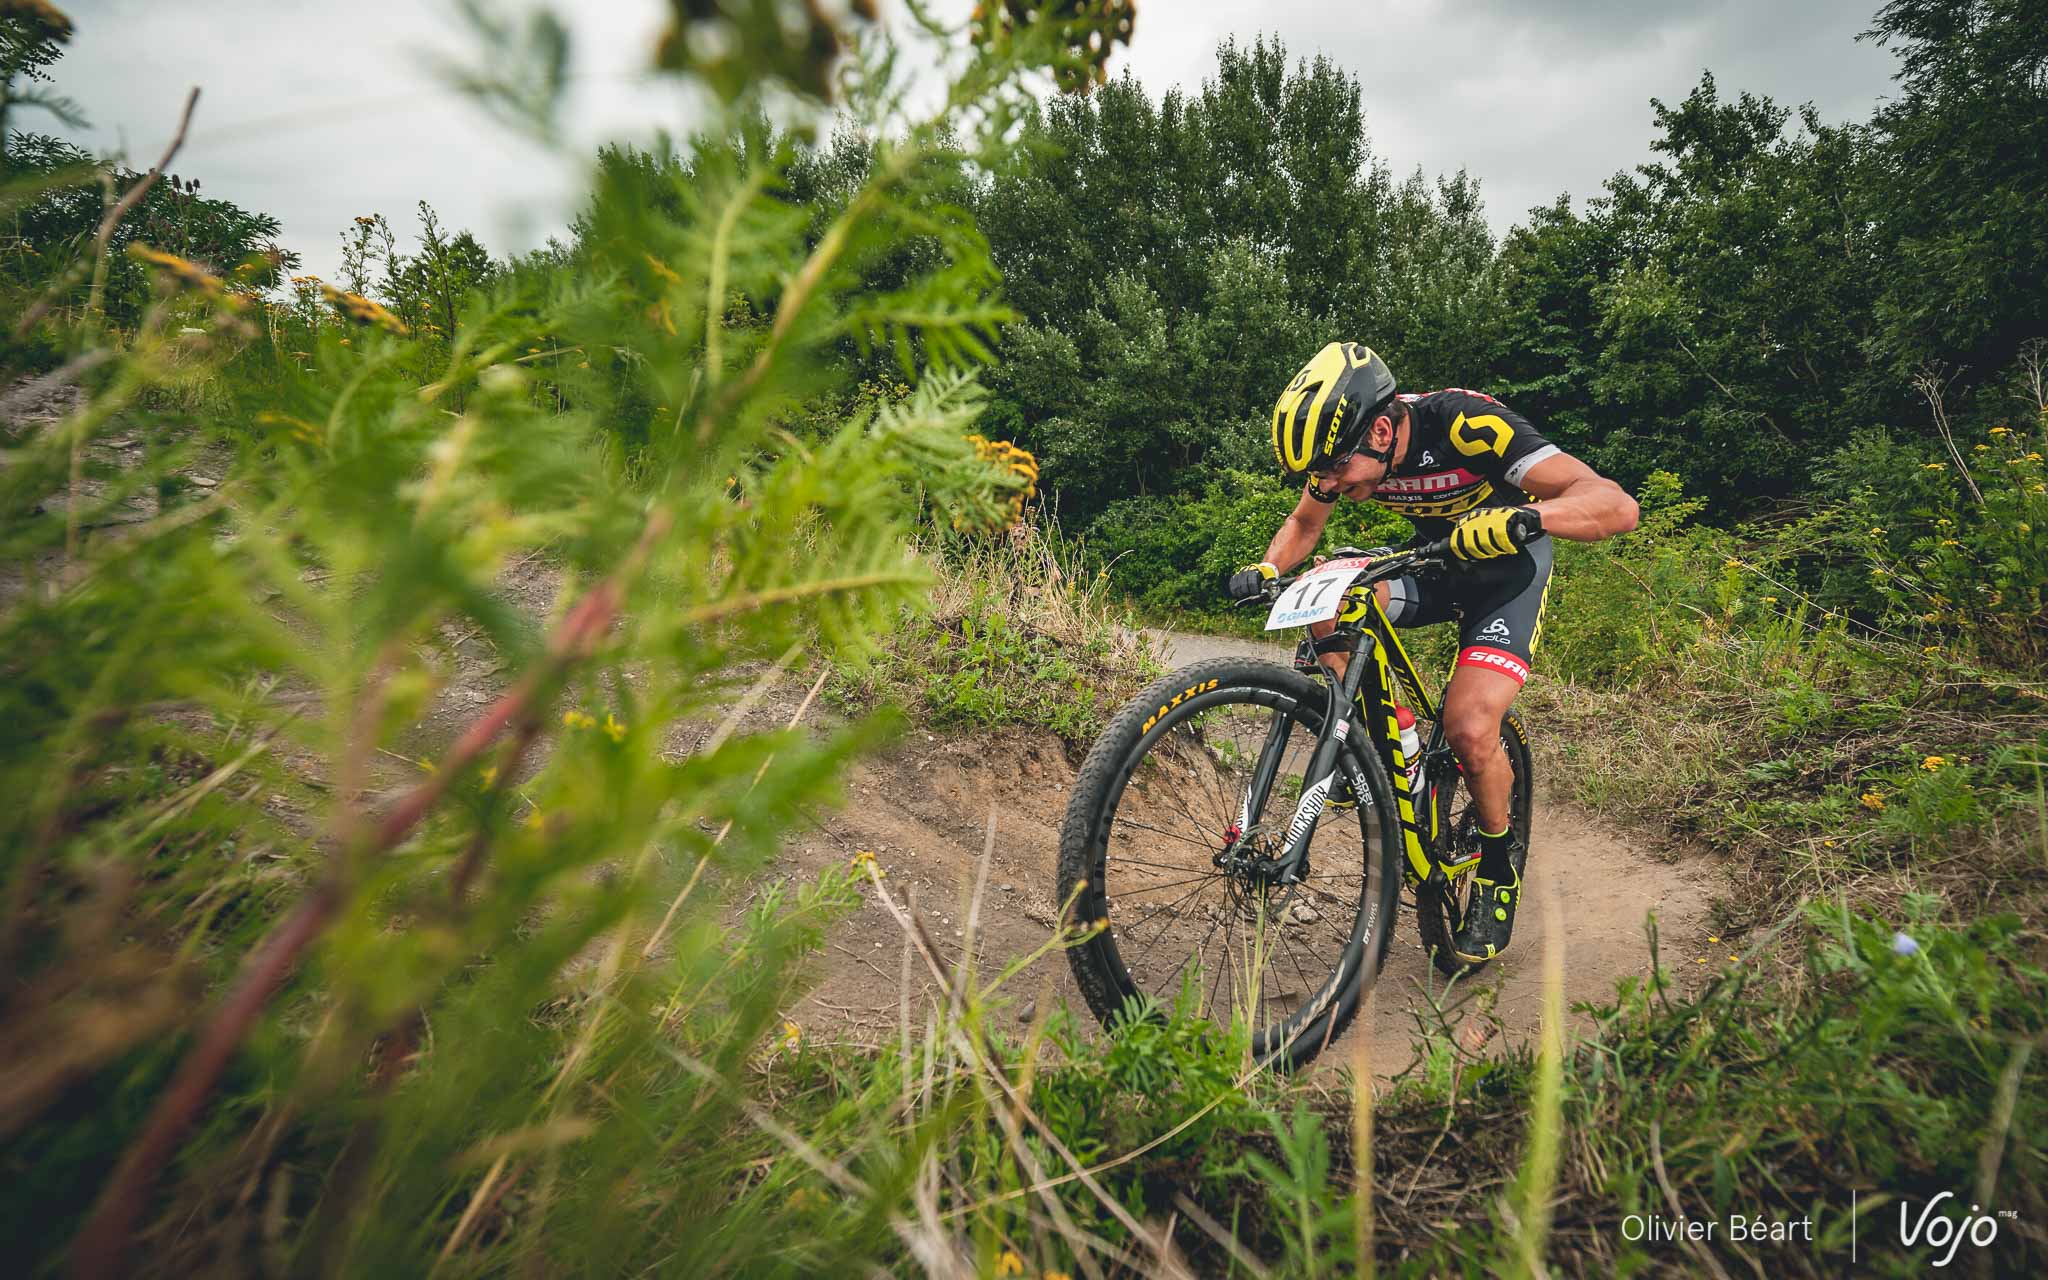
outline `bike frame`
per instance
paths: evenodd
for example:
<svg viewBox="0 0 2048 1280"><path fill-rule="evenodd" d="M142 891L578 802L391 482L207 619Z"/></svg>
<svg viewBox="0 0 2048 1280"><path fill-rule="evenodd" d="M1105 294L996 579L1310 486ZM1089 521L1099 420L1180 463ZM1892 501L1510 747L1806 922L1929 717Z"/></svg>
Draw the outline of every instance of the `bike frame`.
<svg viewBox="0 0 2048 1280"><path fill-rule="evenodd" d="M1324 718L1303 777L1316 780L1306 785L1289 825L1284 850L1274 867L1281 885L1300 879L1314 828L1336 779L1342 750L1354 725L1361 727L1377 745L1393 784L1403 837L1406 875L1447 892L1452 878L1477 860L1448 865L1438 854L1444 840L1433 795L1433 776L1451 757L1438 705L1379 601L1376 584L1413 568L1440 562L1448 544L1436 543L1375 562L1363 579L1348 586L1334 636L1350 636L1349 661L1342 677L1332 677L1324 667L1329 697ZM1289 715L1278 712L1255 770L1240 813L1240 829L1248 829L1263 807L1279 774ZM1433 722L1430 738L1421 751L1420 794L1413 794L1395 712L1397 683L1406 685L1415 702L1414 711ZM1295 579L1275 579L1271 589L1276 593Z"/></svg>

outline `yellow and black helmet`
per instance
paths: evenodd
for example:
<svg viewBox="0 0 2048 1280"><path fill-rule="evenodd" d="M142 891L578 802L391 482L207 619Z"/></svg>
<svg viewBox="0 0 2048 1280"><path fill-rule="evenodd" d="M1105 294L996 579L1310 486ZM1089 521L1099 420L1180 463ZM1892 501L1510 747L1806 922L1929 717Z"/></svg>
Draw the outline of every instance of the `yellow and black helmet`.
<svg viewBox="0 0 2048 1280"><path fill-rule="evenodd" d="M1395 395L1396 382L1388 366L1374 351L1360 343L1332 342L1321 349L1292 379L1277 401L1272 416L1272 436L1275 455L1284 473L1295 478L1324 466L1335 459L1356 450L1371 422Z"/></svg>

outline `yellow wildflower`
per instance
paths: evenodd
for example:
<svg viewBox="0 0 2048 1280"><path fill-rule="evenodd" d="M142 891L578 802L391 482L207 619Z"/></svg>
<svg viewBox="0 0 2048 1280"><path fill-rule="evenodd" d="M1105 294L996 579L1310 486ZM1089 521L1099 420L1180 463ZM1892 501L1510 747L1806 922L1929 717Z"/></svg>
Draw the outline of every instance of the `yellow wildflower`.
<svg viewBox="0 0 2048 1280"><path fill-rule="evenodd" d="M1710 935L1708 939L1709 943L1718 943L1721 939L1715 935Z"/></svg>
<svg viewBox="0 0 2048 1280"><path fill-rule="evenodd" d="M1933 655L1940 651L1938 645L1928 645L1923 648L1922 652L1926 655Z"/></svg>
<svg viewBox="0 0 2048 1280"><path fill-rule="evenodd" d="M296 417L268 410L258 411L255 419L260 425L285 428L293 438L305 444L318 446L323 442L324 434L319 426ZM298 355L305 353L292 353Z"/></svg>
<svg viewBox="0 0 2048 1280"><path fill-rule="evenodd" d="M784 1049L792 1051L799 1047L802 1037L802 1030L798 1024L786 1020L783 1024L781 1042Z"/></svg>
<svg viewBox="0 0 2048 1280"><path fill-rule="evenodd" d="M612 713L608 712L602 727L604 731L615 744L623 742L627 732L627 726L616 719Z"/></svg>
<svg viewBox="0 0 2048 1280"><path fill-rule="evenodd" d="M1768 604L1774 604L1778 602L1778 597L1772 595L1762 596L1762 602Z"/></svg>
<svg viewBox="0 0 2048 1280"><path fill-rule="evenodd" d="M480 780L483 786L488 787L494 785L498 776L498 770L496 766L485 766L480 772Z"/></svg>
<svg viewBox="0 0 2048 1280"><path fill-rule="evenodd" d="M2009 433L2009 428L2005 426L2001 425L1993 427L1989 430L1988 434L1995 436Z"/></svg>
<svg viewBox="0 0 2048 1280"><path fill-rule="evenodd" d="M1938 755L1929 755L1921 762L1920 769L1931 772L1937 771L1948 763L1945 757Z"/></svg>
<svg viewBox="0 0 2048 1280"><path fill-rule="evenodd" d="M323 298L343 317L359 324L377 326L400 336L410 331L398 318L381 305L359 294L339 289L322 282L320 288Z"/></svg>
<svg viewBox="0 0 2048 1280"><path fill-rule="evenodd" d="M597 723L593 717L579 710L572 710L563 714L562 722L565 727L572 729L583 729L595 727Z"/></svg>
<svg viewBox="0 0 2048 1280"><path fill-rule="evenodd" d="M1923 469L1933 471L1942 471L1946 469L1946 464L1938 462L1933 462L1923 465Z"/></svg>
<svg viewBox="0 0 2048 1280"><path fill-rule="evenodd" d="M2037 451L2030 451L2025 457L2027 461L2034 462L2039 462L2043 461L2043 455Z"/></svg>
<svg viewBox="0 0 2048 1280"><path fill-rule="evenodd" d="M1941 539L1939 546L1948 547L1960 546L1958 540L1950 538L1951 539Z"/></svg>
<svg viewBox="0 0 2048 1280"><path fill-rule="evenodd" d="M1743 562L1739 559L1730 557L1724 561L1724 567L1729 568L1739 568L1743 567Z"/></svg>
<svg viewBox="0 0 2048 1280"><path fill-rule="evenodd" d="M1070 1273L1058 1271L1045 1271L1042 1276L1042 1280L1072 1280Z"/></svg>
<svg viewBox="0 0 2048 1280"><path fill-rule="evenodd" d="M1973 446L1973 451L1988 451L1989 446L1985 444L1980 443Z"/></svg>
<svg viewBox="0 0 2048 1280"><path fill-rule="evenodd" d="M232 309L239 309L243 300L228 292L222 280L200 265L182 257L153 249L138 242L130 244L127 251L131 257L158 267L184 287L199 293Z"/></svg>
<svg viewBox="0 0 2048 1280"><path fill-rule="evenodd" d="M437 766L435 762L426 758L421 758L416 761L417 766L425 773L432 774L437 771Z"/></svg>
<svg viewBox="0 0 2048 1280"><path fill-rule="evenodd" d="M996 1259L995 1274L999 1277L1022 1275L1023 1267L1023 1258L1013 1250L1007 1249Z"/></svg>
<svg viewBox="0 0 2048 1280"><path fill-rule="evenodd" d="M1873 790L1864 792L1860 797L1860 803L1865 807L1874 811L1881 811L1887 806L1883 796Z"/></svg>

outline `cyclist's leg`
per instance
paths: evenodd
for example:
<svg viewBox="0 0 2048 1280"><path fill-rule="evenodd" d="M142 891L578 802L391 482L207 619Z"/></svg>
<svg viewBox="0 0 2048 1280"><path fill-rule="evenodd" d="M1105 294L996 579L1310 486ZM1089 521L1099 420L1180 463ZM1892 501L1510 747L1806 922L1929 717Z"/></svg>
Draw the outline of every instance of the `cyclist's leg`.
<svg viewBox="0 0 2048 1280"><path fill-rule="evenodd" d="M1461 590L1464 615L1458 666L1446 690L1443 719L1447 739L1463 765L1478 816L1485 831L1507 830L1514 774L1499 743L1500 724L1527 677L1537 638L1554 550L1549 539L1541 539L1495 571L1490 564L1461 582L1447 578L1444 587Z"/></svg>

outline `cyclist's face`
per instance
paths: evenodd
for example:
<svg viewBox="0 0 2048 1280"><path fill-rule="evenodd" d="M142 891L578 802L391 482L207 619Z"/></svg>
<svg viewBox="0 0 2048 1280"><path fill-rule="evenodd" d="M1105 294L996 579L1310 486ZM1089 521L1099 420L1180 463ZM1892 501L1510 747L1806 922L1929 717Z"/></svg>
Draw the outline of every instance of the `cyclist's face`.
<svg viewBox="0 0 2048 1280"><path fill-rule="evenodd" d="M1354 453L1323 474L1318 475L1316 482L1320 489L1358 500L1369 498L1385 475L1386 467L1384 463L1360 453Z"/></svg>
<svg viewBox="0 0 2048 1280"><path fill-rule="evenodd" d="M1315 481L1320 489L1357 500L1368 499L1386 476L1390 465L1360 451L1334 461L1326 471L1317 474ZM1383 449L1392 442L1394 431L1392 422L1384 416L1376 421L1370 435L1370 442L1375 449Z"/></svg>

